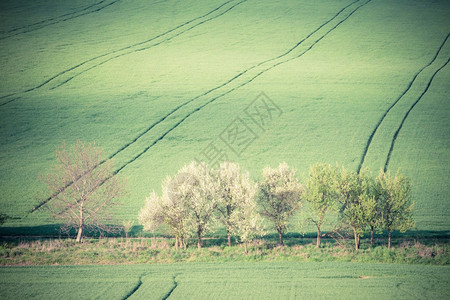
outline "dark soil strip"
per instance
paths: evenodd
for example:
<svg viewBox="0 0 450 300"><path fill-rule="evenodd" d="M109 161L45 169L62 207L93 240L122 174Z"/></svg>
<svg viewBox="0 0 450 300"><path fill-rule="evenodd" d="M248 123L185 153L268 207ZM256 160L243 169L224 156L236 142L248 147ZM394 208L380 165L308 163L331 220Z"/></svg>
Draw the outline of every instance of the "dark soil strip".
<svg viewBox="0 0 450 300"><path fill-rule="evenodd" d="M448 34L439 48L435 55L429 63L423 67L414 75L412 79L409 83L407 87L401 94L391 105L384 113L379 121L376 125L369 137L365 147L362 155L361 160L358 166L357 171L359 173L363 165L369 148L373 139L373 138L382 122L390 111L401 99L405 94L409 91L416 79L423 70L431 65L435 61L443 47L449 38L450 34Z"/></svg>
<svg viewBox="0 0 450 300"><path fill-rule="evenodd" d="M389 151L384 168L385 173L386 172L390 161L391 155L393 151L398 135L404 124L409 114L416 105L423 97L429 89L434 78L437 74L440 71L447 66L447 65L450 61L450 57L444 65L443 65L437 70L434 73L430 79L425 89L419 97L409 109L406 113L401 123L395 133L393 137Z"/></svg>

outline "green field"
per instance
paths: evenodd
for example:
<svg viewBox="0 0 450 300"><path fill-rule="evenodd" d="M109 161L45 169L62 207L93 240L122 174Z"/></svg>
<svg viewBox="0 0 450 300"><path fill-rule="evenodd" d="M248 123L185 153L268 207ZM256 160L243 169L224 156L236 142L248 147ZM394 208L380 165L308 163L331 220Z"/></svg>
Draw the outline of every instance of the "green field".
<svg viewBox="0 0 450 300"><path fill-rule="evenodd" d="M199 251L191 247L180 253L170 249L170 240L159 253L148 246L136 247L131 243L119 251L106 239L68 247L74 257L57 245L73 243L69 240L3 243L0 250L4 264L36 264L36 260L52 263L140 263L186 261L215 261L211 263L195 263L98 266L34 266L0 267L0 299L167 299L286 299L446 299L450 298L449 266L360 263L365 261L378 262L446 263L450 215L450 92L448 63L450 56L450 2L446 0L194 0L82 0L64 1L1 0L0 8L0 212L11 217L0 229L2 242L10 235L43 235L57 232L58 227L44 209L31 210L50 196L38 177L56 162L55 149L64 141L71 145L77 140L96 141L113 161L117 176L127 179L127 191L115 213L117 225L126 220L137 221L137 214L152 190L160 191L161 181L194 159L215 163L206 153L217 148L250 172L253 179L259 180L264 166L276 166L283 160L296 169L302 182L310 165L319 162L343 165L352 170L368 167L376 174L381 167L395 172L399 168L412 180L417 236L410 249L401 248L407 243L398 239L392 252L381 245L355 253L329 246L316 251L310 241L298 240L298 228L290 227L292 247L270 249L261 262L252 262L252 256L243 255L239 245L229 249L215 244ZM225 134L236 125L245 132L235 140ZM255 105L268 104L273 110L255 115ZM310 240L314 235L312 228L304 230ZM418 243L419 235L426 236L426 245ZM432 245L434 238L447 245ZM219 227L215 234L223 237L224 231ZM270 234L264 241L272 244Z"/></svg>
<svg viewBox="0 0 450 300"><path fill-rule="evenodd" d="M201 263L180 265L86 266L10 267L0 269L0 298L5 299L51 299L55 298L76 299L151 299L186 299L295 299L446 299L450 296L449 281L450 269L446 267L403 265L328 263L268 263L236 264L214 264Z"/></svg>
<svg viewBox="0 0 450 300"><path fill-rule="evenodd" d="M0 2L0 212L15 217L4 226L29 228L53 223L45 211L30 212L37 203L49 197L37 176L55 163L55 147L65 141L70 144L78 139L98 142L113 159L119 176L127 178L127 193L116 213L119 225L124 220L135 220L145 198L154 189L158 191L162 179L195 158L208 160L202 153L210 144L223 149L229 158L250 171L253 179L259 179L263 167L285 161L305 175L310 165L317 162L338 163L355 170L368 166L375 173L384 166L393 171L399 168L412 179L417 229L427 231L449 231L450 130L449 71L447 65L450 54L450 5L448 1L396 0L332 0L310 1L205 0L191 1L108 0L45 1L9 0ZM233 125L237 117L252 130L255 139L238 155L220 137L223 131ZM280 108L260 128L246 113L246 109L262 91Z"/></svg>

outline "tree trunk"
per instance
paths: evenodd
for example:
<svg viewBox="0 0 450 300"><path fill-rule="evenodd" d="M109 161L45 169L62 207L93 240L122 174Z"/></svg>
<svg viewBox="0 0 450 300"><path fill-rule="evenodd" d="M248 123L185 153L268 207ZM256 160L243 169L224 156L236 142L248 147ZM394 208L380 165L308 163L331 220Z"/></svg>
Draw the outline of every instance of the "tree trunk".
<svg viewBox="0 0 450 300"><path fill-rule="evenodd" d="M76 242L81 243L82 239L82 235L83 227L81 224L78 229L78 233L77 235Z"/></svg>
<svg viewBox="0 0 450 300"><path fill-rule="evenodd" d="M81 243L82 239L82 233L84 225L84 201L81 201L80 208L80 220L79 218L80 223L79 225L77 237L76 242Z"/></svg>
<svg viewBox="0 0 450 300"><path fill-rule="evenodd" d="M248 254L248 244L247 246L248 242L246 240L244 243L244 248L245 254Z"/></svg>
<svg viewBox="0 0 450 300"><path fill-rule="evenodd" d="M283 244L283 239L282 232L279 228L277 231L278 231L279 241L277 245L280 246L284 245Z"/></svg>
<svg viewBox="0 0 450 300"><path fill-rule="evenodd" d="M199 227L197 234L198 234L198 244L197 242L198 250L200 250L201 249L203 244L201 235L202 233L202 231Z"/></svg>
<svg viewBox="0 0 450 300"><path fill-rule="evenodd" d="M374 240L374 226L370 226L371 230L370 243L371 246L373 246Z"/></svg>
<svg viewBox="0 0 450 300"><path fill-rule="evenodd" d="M355 250L358 250L359 249L360 239L359 235L356 230L357 229L353 228L354 234Z"/></svg>
<svg viewBox="0 0 450 300"><path fill-rule="evenodd" d="M319 248L321 245L321 231L319 226L317 226L317 235L316 244L316 248Z"/></svg>
<svg viewBox="0 0 450 300"><path fill-rule="evenodd" d="M227 228L227 245L230 246L231 246L231 232L232 226L230 218L231 217L232 209L230 205L227 205L226 210L227 208L227 218L226 222Z"/></svg>
<svg viewBox="0 0 450 300"><path fill-rule="evenodd" d="M179 241L178 237L175 237L175 249L178 250L179 246Z"/></svg>
<svg viewBox="0 0 450 300"><path fill-rule="evenodd" d="M388 249L392 248L391 247L391 231L389 228L388 233Z"/></svg>
<svg viewBox="0 0 450 300"><path fill-rule="evenodd" d="M83 237L84 218L84 200L81 200L80 207L80 225L78 226L77 243L81 243L81 241Z"/></svg>

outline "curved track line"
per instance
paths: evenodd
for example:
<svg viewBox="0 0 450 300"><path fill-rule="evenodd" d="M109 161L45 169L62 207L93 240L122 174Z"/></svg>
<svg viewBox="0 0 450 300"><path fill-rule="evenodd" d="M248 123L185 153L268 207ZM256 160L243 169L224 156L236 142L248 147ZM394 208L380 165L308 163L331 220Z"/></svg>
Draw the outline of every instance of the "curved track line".
<svg viewBox="0 0 450 300"><path fill-rule="evenodd" d="M173 292L177 287L178 286L178 282L176 281L176 277L179 275L174 275L172 278L173 282L173 286L172 287L166 295L162 297L162 300L165 300L169 298Z"/></svg>
<svg viewBox="0 0 450 300"><path fill-rule="evenodd" d="M309 51L321 40L356 12L360 8L368 4L372 0L369 0L358 6L319 38L314 41L308 48L298 55L283 61L274 64L264 69L249 79L235 87L228 90L204 103L186 115L143 150L131 159L115 170L111 176L115 176L127 166L139 158L176 128L189 117L209 104L226 95L252 82L252 81L266 72L282 64L289 62L302 56ZM180 109L193 101L205 96L228 85L248 72L269 62L285 57L302 44L315 33L334 20L348 8L353 5L362 1L360 0L356 0L339 11L333 17L322 24L294 46L290 49L282 54L257 64L241 72L229 80L219 86L215 87L204 93L195 97L180 105L149 127L128 143L107 158L110 159L120 153L133 144L152 129ZM57 196L68 187L72 184L70 183L60 191L52 195L33 208L31 212L36 211ZM105 160L100 163L103 164Z"/></svg>
<svg viewBox="0 0 450 300"><path fill-rule="evenodd" d="M212 92L224 86L232 81L244 73L239 74L223 84L195 97L184 103L180 105L156 122L142 132L131 141L115 152L108 157L108 159L111 159L120 153L140 139L143 136L156 126L165 120L171 115L177 111L184 106L195 100ZM224 6L235 0L229 0L221 5L215 9L206 14L186 22L166 32L155 37L150 40L138 43L140 45L148 42L173 31L181 27L193 22L197 20L205 17L217 11ZM46 199L42 201L38 204L32 208L31 213L35 212L47 203L57 196L67 188L71 186L73 182L69 182L59 191L51 195ZM67 72L67 70L54 76L42 84L34 88L30 89L24 92L30 92L36 89L41 87L60 75ZM226 12L230 10L236 6L248 0L243 0L226 10ZM20 98L20 97L8 101L0 105L1 106ZM16 95L17 93L1 97L0 99ZM83 63L69 69L71 70L85 63ZM103 164L107 160L102 160L99 165ZM113 175L117 174L121 169L115 171ZM85 62L93 60L91 59ZM94 166L95 169L98 166ZM109 177L105 180L107 180L111 177ZM131 48L132 46L126 47ZM221 16L224 12L220 14Z"/></svg>
<svg viewBox="0 0 450 300"><path fill-rule="evenodd" d="M80 10L68 13L55 17L43 20L38 22L23 26L14 28L10 30L2 31L1 30L0 34L3 34L15 32L22 29L26 29L33 26L38 25L40 25L44 23L53 21L59 18L62 18L71 15L81 12L82 12L90 8L100 4L106 1L107 0L102 0L102 1L95 3L87 7L80 9Z"/></svg>
<svg viewBox="0 0 450 300"><path fill-rule="evenodd" d="M137 291L141 286L143 282L142 283L142 278L147 274L143 273L145 274L140 275L138 279L138 282L134 288L133 286L133 289L123 298L121 299L125 300L132 296L133 294L137 292Z"/></svg>
<svg viewBox="0 0 450 300"><path fill-rule="evenodd" d="M149 39L127 46L93 57L64 70L49 78L40 84L36 86L23 91L12 94L5 96L0 97L1 99L22 93L28 93L38 89L46 85L65 74L70 72L87 64L93 61L121 52L140 46L147 44L155 40L163 37L171 33L200 19L205 18L214 13L218 11L225 6L236 0L229 0L207 13L198 17L194 18L179 25L167 31L157 35ZM233 5L232 4L232 8L248 0L243 0ZM222 13L217 16L210 19L211 20L224 14ZM55 87L63 85L61 84ZM13 101L7 101L9 103ZM230 8L227 11L231 10Z"/></svg>
<svg viewBox="0 0 450 300"><path fill-rule="evenodd" d="M150 49L173 39L205 23L215 19L223 15L244 2L249 0L243 0L233 5L217 15L200 22L176 34L161 41L157 41L156 43L137 49L128 51L114 56L106 59L72 76L55 86L51 88L52 90L62 86L70 81L76 77L77 77L108 62L121 57L127 55L131 54ZM116 52L108 54L108 55L112 54L138 46L140 46L144 43L140 43L135 45L124 48ZM155 40L156 38L145 42L146 43L150 42ZM223 4L220 8L229 3ZM199 18L202 18L212 13L206 15ZM188 24L185 23L183 26ZM214 12L218 11L216 9Z"/></svg>
<svg viewBox="0 0 450 300"><path fill-rule="evenodd" d="M120 57L128 54L135 53L141 51L147 50L162 43L170 40L190 30L227 12L244 1L241 1L235 5L224 12L217 16L201 22L191 27L172 37L167 38L167 39L152 45L135 50L122 54L117 55L89 68L69 78L58 85L51 88L52 90L59 87L65 84L71 80L76 77L109 61ZM284 53L278 56L259 63L251 68L244 71L236 76L237 77L256 67L266 63L280 58L287 55L295 49L307 39L316 32L335 18L343 11L347 8L360 0L356 0L343 8L331 19L320 26L315 30L309 34L309 35L299 42L293 47Z"/></svg>
<svg viewBox="0 0 450 300"><path fill-rule="evenodd" d="M0 95L0 99L4 99L10 97L20 94L21 93L15 92L17 93L12 93L7 95L1 96Z"/></svg>
<svg viewBox="0 0 450 300"><path fill-rule="evenodd" d="M89 11L88 10L99 5L104 4L105 0L102 1L98 2L75 12L69 13L56 17L45 20L32 24L18 28L16 28L6 32L12 34L6 36L0 37L0 41L14 36L27 33L34 31L53 25L70 20L83 16L98 12L122 0L116 0L106 4L102 6Z"/></svg>
<svg viewBox="0 0 450 300"><path fill-rule="evenodd" d="M384 171L386 172L390 161L391 155L393 151L398 135L402 128L409 114L413 109L416 105L423 97L426 94L430 87L434 78L437 74L440 71L447 66L450 61L450 57L444 65L443 65L438 69L434 72L427 85L425 89L419 97L408 110L402 120L400 124L393 137L389 151L388 156L387 154L386 162L384 167Z"/></svg>
<svg viewBox="0 0 450 300"><path fill-rule="evenodd" d="M7 104L16 100L20 99L22 97L15 97L17 98L13 98L5 102L0 104L0 106L3 106Z"/></svg>
<svg viewBox="0 0 450 300"><path fill-rule="evenodd" d="M414 75L412 79L407 86L407 87L401 94L389 107L384 113L381 118L376 125L374 129L371 133L369 137L365 147L362 155L361 160L358 166L357 171L359 173L363 165L370 146L373 139L379 127L393 107L401 100L410 89L419 75L423 71L434 63L450 36L450 34L448 34L438 49L435 55L429 63L423 67Z"/></svg>
<svg viewBox="0 0 450 300"><path fill-rule="evenodd" d="M335 29L352 15L360 8L368 3L372 0L370 0L359 6L352 12L335 26L326 33L312 44L312 45L299 55L287 60L277 63L270 67L265 69L258 73L250 79L231 89L213 98L195 109L188 114L179 121L171 128L164 133L157 139L132 159L123 165L114 172L114 176L118 173L128 165L136 160L144 154L161 140L168 134L176 128L183 122L188 118L209 104L226 95L250 83L255 79L266 72L280 65L288 62L292 60L300 57L310 50L321 40L328 34ZM228 82L233 81L248 71L248 70L242 72L229 81ZM224 86L228 84L223 84L220 86ZM339 14L343 11L341 10L338 14ZM249 69L249 70L254 68L255 66ZM351 4L357 3L356 1ZM336 18L337 14L336 16L331 19ZM290 51L285 54L287 55ZM329 23L330 21L325 22ZM199 98L200 96L195 97ZM215 88L215 90L219 88Z"/></svg>

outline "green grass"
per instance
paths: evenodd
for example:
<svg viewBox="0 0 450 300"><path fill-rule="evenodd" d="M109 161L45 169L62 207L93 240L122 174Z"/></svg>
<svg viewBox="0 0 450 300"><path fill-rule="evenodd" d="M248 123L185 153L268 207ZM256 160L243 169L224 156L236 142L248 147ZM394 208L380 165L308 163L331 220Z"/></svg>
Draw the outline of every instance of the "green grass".
<svg viewBox="0 0 450 300"><path fill-rule="evenodd" d="M202 262L213 262L217 263L234 262L286 261L299 262L349 262L415 264L450 265L450 254L448 242L431 239L424 240L395 238L392 249L386 249L385 240L377 239L373 247L366 241L362 243L360 251L355 251L351 240L337 242L330 239L324 239L322 248L316 249L314 239L306 238L285 238L285 246L276 246L276 239L271 240L267 239L256 240L248 245L248 253L244 253L244 246L240 244L226 245L226 239L206 239L204 248L197 250L194 239L188 241L188 249L174 250L174 240L170 239L144 238L125 240L120 238L98 239L88 239L82 244L76 243L72 240L49 239L45 240L5 240L0 246L0 265L6 266L19 265L91 265L140 264Z"/></svg>
<svg viewBox="0 0 450 300"><path fill-rule="evenodd" d="M0 296L4 298L39 298L52 299L56 298L75 299L97 298L104 299L122 299L134 291L130 299L161 299L169 294L171 299L283 299L287 298L328 299L347 299L351 298L378 299L409 299L413 298L444 299L450 297L449 282L450 269L446 267L401 265L339 263L276 263L238 264L234 263L220 264L197 263L184 265L171 264L165 265L101 266L65 267L57 266L35 267L10 267L1 269Z"/></svg>
<svg viewBox="0 0 450 300"><path fill-rule="evenodd" d="M342 9L353 2L349 0L297 1L211 1L118 1L98 11L78 16L79 12L100 1L73 1L61 3L50 0L38 2L22 0L1 2L0 60L0 96L14 95L0 99L0 111L0 211L17 218L9 221L7 227L27 228L35 226L35 230L52 223L45 211L28 213L38 201L48 196L37 176L55 162L55 147L65 141L69 144L79 139L98 142L109 156L122 149L114 158L116 168L126 165L118 175L127 178L128 192L116 213L118 225L124 220L135 220L146 196L154 189L159 190L162 179L193 159L237 117L249 121L243 110L263 91L282 109L283 114L271 122L265 131L252 127L259 137L239 158L229 151L229 157L250 171L253 179L259 179L262 167L286 161L304 175L310 165L317 162L338 163L357 170L371 133L386 111L405 90L415 75L430 62L445 39L450 28L448 1L384 0L362 1L355 3L331 20ZM449 137L448 67L436 75L428 91L408 116L397 138L389 166L392 172L399 168L412 179L418 230L449 231ZM407 95L388 114L375 134L364 163L375 173L384 165L393 134L410 106L420 95L433 73L449 55L448 41L435 64L424 70ZM247 72L227 85L198 98L174 112L150 130L146 130L180 105L221 85L247 69ZM22 33L15 28L49 19L60 22ZM307 36L306 41L287 55L279 57ZM137 159L132 160L162 136L160 140ZM62 75L37 88L48 79L64 71ZM62 15L70 13L73 18L63 21ZM137 142L123 148L137 137Z"/></svg>

